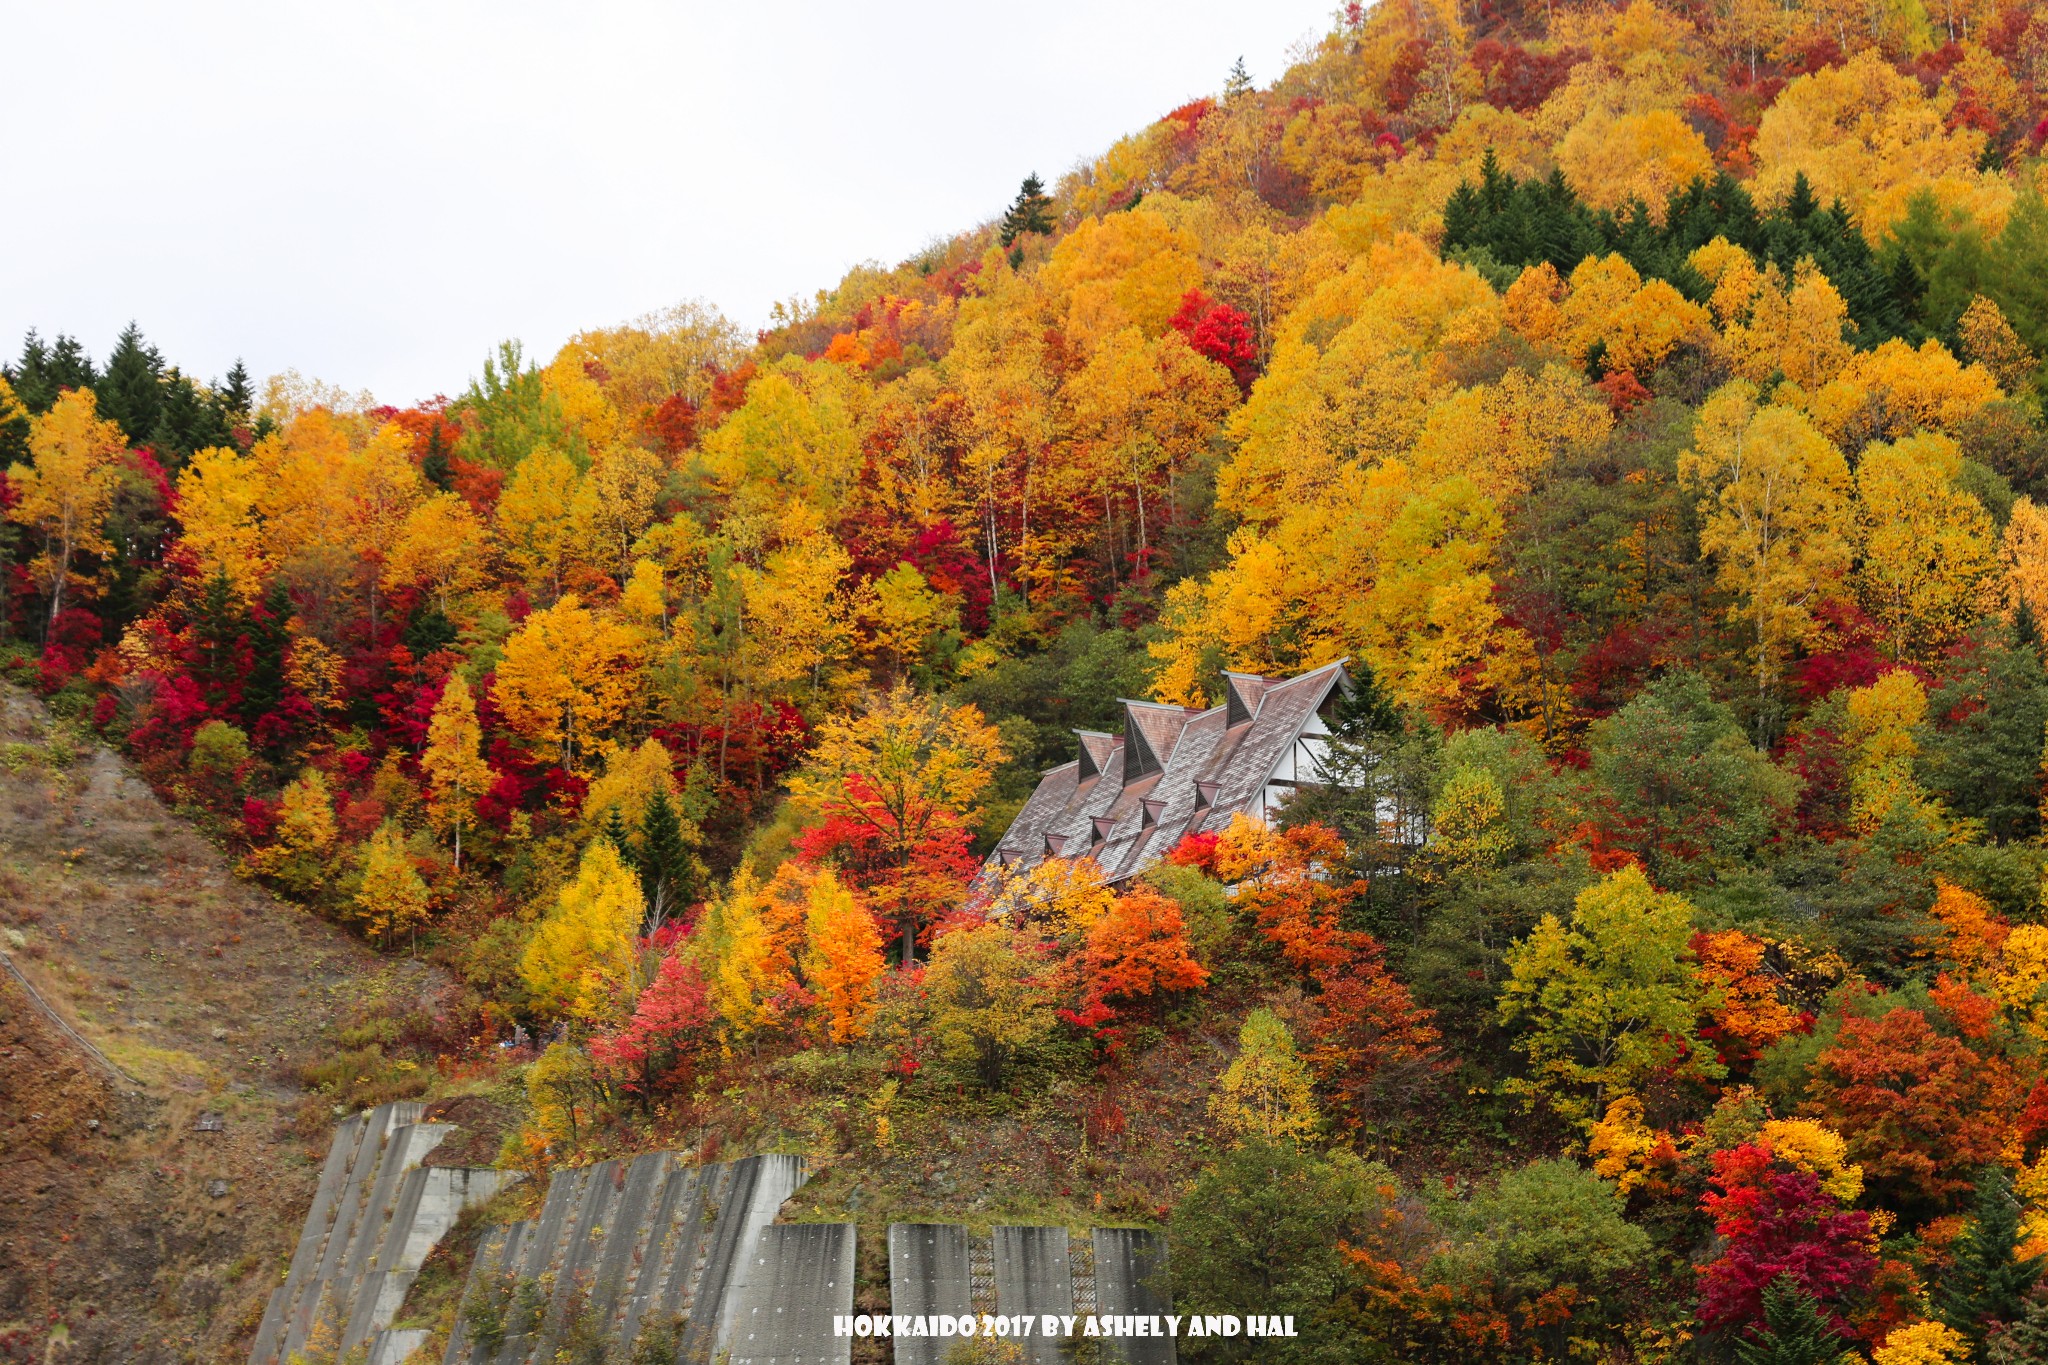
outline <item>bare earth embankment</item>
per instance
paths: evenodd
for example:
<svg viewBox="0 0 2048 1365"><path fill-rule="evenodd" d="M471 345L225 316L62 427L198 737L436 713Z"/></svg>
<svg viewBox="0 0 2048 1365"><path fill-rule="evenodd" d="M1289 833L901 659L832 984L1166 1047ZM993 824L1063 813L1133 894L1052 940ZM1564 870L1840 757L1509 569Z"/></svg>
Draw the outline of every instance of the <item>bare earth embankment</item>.
<svg viewBox="0 0 2048 1365"><path fill-rule="evenodd" d="M395 1001L433 990L437 976L421 963L379 958L335 928L234 877L221 853L165 808L115 755L56 733L37 702L11 689L0 693L0 943L15 971L0 969L0 1360L121 1363L238 1361L297 1236L327 1139L326 1124L305 1124L297 1068L337 1018L380 996Z"/></svg>

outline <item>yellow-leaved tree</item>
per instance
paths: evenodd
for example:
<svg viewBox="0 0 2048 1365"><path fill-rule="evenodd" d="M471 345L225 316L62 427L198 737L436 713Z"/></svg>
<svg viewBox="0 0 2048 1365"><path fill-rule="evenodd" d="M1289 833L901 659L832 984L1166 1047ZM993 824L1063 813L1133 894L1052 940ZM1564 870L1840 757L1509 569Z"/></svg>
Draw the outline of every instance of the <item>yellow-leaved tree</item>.
<svg viewBox="0 0 2048 1365"><path fill-rule="evenodd" d="M384 563L383 585L387 592L411 586L426 591L445 616L459 597L476 589L486 580L488 539L484 525L464 498L452 493L440 493L427 498L412 508L401 525Z"/></svg>
<svg viewBox="0 0 2048 1365"><path fill-rule="evenodd" d="M851 646L856 607L845 582L853 560L806 504L792 503L786 508L778 527L779 546L765 556L760 566L740 565L736 572L744 607L743 666L753 685L766 693L788 695L802 682L815 695L826 680L828 670L843 659Z"/></svg>
<svg viewBox="0 0 2048 1365"><path fill-rule="evenodd" d="M2008 619L2014 618L2023 608L2037 625L2048 620L2048 513L2029 497L2020 496L2011 507L2003 537L2002 554L2002 607Z"/></svg>
<svg viewBox="0 0 2048 1365"><path fill-rule="evenodd" d="M1864 605L1883 627L1888 645L1896 657L1927 660L1960 637L1987 607L1985 588L1997 568L1997 531L1988 513L1974 495L1955 485L1962 466L1962 452L1952 437L1925 432L1892 443L1874 442L1864 450L1857 471L1861 557L1857 579Z"/></svg>
<svg viewBox="0 0 2048 1365"><path fill-rule="evenodd" d="M471 689L460 673L450 674L430 719L426 748L419 761L428 785L428 815L437 828L452 832L455 867L461 866L463 828L474 818L475 801L494 781L492 771L481 755L482 734Z"/></svg>
<svg viewBox="0 0 2048 1365"><path fill-rule="evenodd" d="M584 850L575 878L561 889L527 945L521 963L522 975L537 1007L545 1014L595 1023L620 1020L629 1014L638 986L638 936L646 910L638 876L622 860L609 840L594 838Z"/></svg>
<svg viewBox="0 0 2048 1365"><path fill-rule="evenodd" d="M1031 930L994 921L974 928L961 928L939 936L924 980L933 1008L933 1031L943 1053L951 1062L971 1064L980 1083L991 1092L1003 1089L1010 1064L1017 1054L1050 1038L1056 1024L1055 997L1043 980L1045 943Z"/></svg>
<svg viewBox="0 0 2048 1365"><path fill-rule="evenodd" d="M269 877L297 894L308 894L324 886L330 874L337 835L332 796L325 777L318 769L308 768L283 790L272 842L247 854L245 864L252 872Z"/></svg>
<svg viewBox="0 0 2048 1365"><path fill-rule="evenodd" d="M1304 1142L1314 1137L1322 1123L1314 1101L1312 1078L1285 1023L1268 1008L1253 1009L1240 1028L1238 1055L1223 1073L1209 1102L1210 1116L1236 1140Z"/></svg>
<svg viewBox="0 0 2048 1365"><path fill-rule="evenodd" d="M531 613L507 641L496 673L493 697L512 729L528 741L556 748L563 767L582 771L591 745L623 717L638 687L638 644L634 632L608 615L587 610L575 594L568 594L551 607Z"/></svg>
<svg viewBox="0 0 2048 1365"><path fill-rule="evenodd" d="M31 464L10 466L6 477L17 498L6 514L9 519L30 529L37 541L37 551L30 562L29 571L49 603L49 620L54 621L67 605L67 598L90 587L91 578L80 570L79 557L84 554L104 554L112 550L102 526L113 501L120 459L128 446L119 424L98 418L93 390L81 388L64 391L50 410L32 421L29 440Z"/></svg>
<svg viewBox="0 0 2048 1365"><path fill-rule="evenodd" d="M495 507L496 528L505 556L530 590L551 601L561 595L564 571L575 551L575 506L582 478L571 458L544 444L531 451L513 471Z"/></svg>
<svg viewBox="0 0 2048 1365"><path fill-rule="evenodd" d="M1691 447L1678 459L1681 478L1701 493L1700 546L1717 561L1720 584L1740 595L1752 629L1752 652L1759 695L1770 696L1788 650L1806 639L1813 627L1812 607L1851 566L1850 473L1841 452L1800 413L1780 406L1758 407L1756 386L1740 379L1722 387L1702 406Z"/></svg>
<svg viewBox="0 0 2048 1365"><path fill-rule="evenodd" d="M762 1032L781 1024L794 984L784 906L773 892L784 888L762 886L748 866L741 865L725 895L708 905L693 937L693 946L719 1018L721 1041L728 1054L752 1044Z"/></svg>
<svg viewBox="0 0 2048 1365"><path fill-rule="evenodd" d="M236 597L246 606L259 598L273 563L264 548L256 514L263 495L263 472L258 464L240 451L229 448L210 448L195 452L177 480L177 513L182 529L181 543L195 555L206 581L224 573Z"/></svg>
<svg viewBox="0 0 2048 1365"><path fill-rule="evenodd" d="M1893 669L1868 685L1849 692L1846 704L1848 722L1844 738L1854 749L1850 765L1851 821L1856 832L1868 835L1891 818L1905 819L1933 834L1938 831L1943 819L1939 805L1921 788L1914 771L1919 745L1914 735L1927 714L1927 694L1918 676L1904 669Z"/></svg>
<svg viewBox="0 0 2048 1365"><path fill-rule="evenodd" d="M394 821L386 819L363 847L360 886L354 898L355 914L367 938L387 947L402 934L413 933L427 915L430 892L405 850L403 834Z"/></svg>
<svg viewBox="0 0 2048 1365"><path fill-rule="evenodd" d="M1639 867L1629 866L1580 892L1569 925L1549 914L1505 955L1510 974L1497 1004L1501 1022L1523 1027L1516 1046L1529 1057L1531 1076L1508 1082L1506 1088L1531 1098L1541 1094L1559 1114L1591 1130L1614 1098L1633 1094L1652 1076L1669 1073L1713 1079L1724 1073L1712 1049L1696 1032L1703 1013L1720 1001L1695 969L1690 944L1696 912L1678 895L1658 892Z"/></svg>

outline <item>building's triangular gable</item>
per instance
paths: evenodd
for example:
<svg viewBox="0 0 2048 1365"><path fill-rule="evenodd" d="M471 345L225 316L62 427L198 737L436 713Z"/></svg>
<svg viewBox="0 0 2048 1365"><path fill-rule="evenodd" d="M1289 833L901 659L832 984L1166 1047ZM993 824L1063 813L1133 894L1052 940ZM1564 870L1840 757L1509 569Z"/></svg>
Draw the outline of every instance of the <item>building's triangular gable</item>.
<svg viewBox="0 0 2048 1365"><path fill-rule="evenodd" d="M1076 734L1080 741L1078 757L1078 781L1085 782L1097 777L1106 769L1119 742L1116 736L1100 732L1076 730Z"/></svg>
<svg viewBox="0 0 2048 1365"><path fill-rule="evenodd" d="M1202 713L1187 708L1123 699L1125 717L1123 782L1128 785L1143 777L1161 772L1170 761L1181 732L1192 718Z"/></svg>
<svg viewBox="0 0 2048 1365"><path fill-rule="evenodd" d="M1223 675L1225 682L1226 725L1232 727L1251 721L1257 714L1260 701L1265 691L1277 681L1256 675L1225 671Z"/></svg>

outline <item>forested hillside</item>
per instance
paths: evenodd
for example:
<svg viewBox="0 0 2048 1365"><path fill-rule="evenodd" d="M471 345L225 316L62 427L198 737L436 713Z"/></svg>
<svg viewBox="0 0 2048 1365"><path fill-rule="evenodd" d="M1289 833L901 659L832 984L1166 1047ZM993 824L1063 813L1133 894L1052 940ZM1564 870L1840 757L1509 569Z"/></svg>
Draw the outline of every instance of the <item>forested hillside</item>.
<svg viewBox="0 0 2048 1365"><path fill-rule="evenodd" d="M1200 1360L2048 1362L2048 940L2043 623L2048 623L2048 15L1996 0L1557 5L1355 3L1270 86L1243 73L911 261L859 268L752 338L695 304L579 335L550 358L505 343L458 394L396 409L294 375L197 383L131 328L101 367L70 337L30 338L0 387L6 671L76 729L104 737L259 880L391 953L432 957L458 985L305 1061L310 1109L465 1093L504 1121L502 1160L537 1170L653 1147L808 1152L807 1216L1164 1224L1183 1308L1295 1313L1299 1339L1210 1341ZM1223 669L1284 676L1345 657L1352 673L1325 784L1295 798L1278 825L1192 839L1118 895L1081 858L969 885L1042 769L1073 757L1073 728L1115 729L1122 696L1214 705Z"/></svg>

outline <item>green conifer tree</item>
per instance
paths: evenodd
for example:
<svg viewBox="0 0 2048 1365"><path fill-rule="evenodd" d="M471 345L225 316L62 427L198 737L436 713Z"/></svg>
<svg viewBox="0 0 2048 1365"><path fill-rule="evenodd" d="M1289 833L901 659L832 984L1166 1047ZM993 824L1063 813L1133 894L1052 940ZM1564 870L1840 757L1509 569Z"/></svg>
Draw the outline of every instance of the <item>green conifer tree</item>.
<svg viewBox="0 0 2048 1365"><path fill-rule="evenodd" d="M676 807L666 792L658 787L646 805L641 825L638 866L648 909L648 933L657 928L694 897L694 870Z"/></svg>
<svg viewBox="0 0 2048 1365"><path fill-rule="evenodd" d="M64 389L95 386L99 377L90 359L74 338L60 334L54 344L45 343L32 328L27 334L21 359L9 372L9 380L23 404L34 414L40 415L48 411Z"/></svg>
<svg viewBox="0 0 2048 1365"><path fill-rule="evenodd" d="M613 846L621 862L631 869L638 869L640 860L631 840L629 831L617 806L613 806L607 809L606 819L601 831L603 837Z"/></svg>
<svg viewBox="0 0 2048 1365"><path fill-rule="evenodd" d="M1978 1176L1969 1227L1956 1244L1952 1264L1936 1283L1932 1297L1936 1315L1951 1328L1969 1338L1975 1351L1981 1352L1991 1327L2019 1321L2025 1309L2026 1296L2044 1272L2044 1256L2016 1257L2021 1240L2021 1209L2012 1192L2010 1175L2002 1165L1985 1166Z"/></svg>
<svg viewBox="0 0 2048 1365"><path fill-rule="evenodd" d="M1020 236L1028 233L1050 234L1055 226L1051 216L1052 200L1044 192L1044 184L1035 172L1025 177L1018 194L1002 220L999 237L1002 246L1009 249Z"/></svg>
<svg viewBox="0 0 2048 1365"><path fill-rule="evenodd" d="M267 588L259 610L252 613L247 629L250 646L249 668L243 682L241 714L251 723L252 735L273 748L281 744L283 736L257 724L284 701L286 656L289 646L288 622L295 610L288 590L282 580L274 580Z"/></svg>
<svg viewBox="0 0 2048 1365"><path fill-rule="evenodd" d="M220 707L227 699L232 685L241 672L238 644L241 636L241 614L227 573L222 569L206 582L193 621L193 637L197 650L191 672L209 706Z"/></svg>
<svg viewBox="0 0 2048 1365"><path fill-rule="evenodd" d="M1789 1274L1782 1274L1763 1291L1763 1329L1752 1337L1734 1342L1734 1356L1740 1365L1852 1365L1861 1358L1844 1349L1844 1342L1812 1296L1805 1292Z"/></svg>
<svg viewBox="0 0 2048 1365"><path fill-rule="evenodd" d="M132 445L146 442L154 433L163 401L163 362L159 352L145 341L136 323L132 321L121 333L103 376L94 386L100 415L119 423Z"/></svg>
<svg viewBox="0 0 2048 1365"><path fill-rule="evenodd" d="M239 356L225 378L214 390L215 402L230 425L246 425L254 406L254 397L247 368Z"/></svg>
<svg viewBox="0 0 2048 1365"><path fill-rule="evenodd" d="M1224 93L1226 100L1233 100L1253 90L1253 83L1243 57L1239 56L1234 62L1226 78Z"/></svg>

